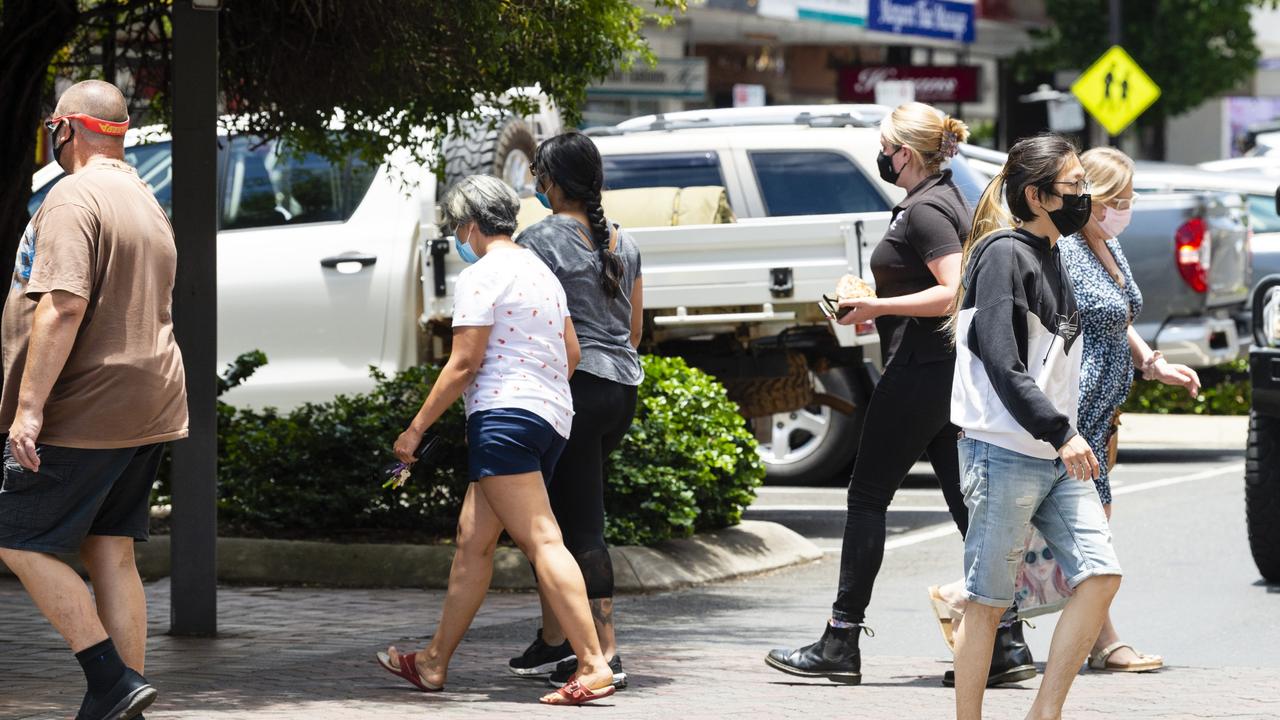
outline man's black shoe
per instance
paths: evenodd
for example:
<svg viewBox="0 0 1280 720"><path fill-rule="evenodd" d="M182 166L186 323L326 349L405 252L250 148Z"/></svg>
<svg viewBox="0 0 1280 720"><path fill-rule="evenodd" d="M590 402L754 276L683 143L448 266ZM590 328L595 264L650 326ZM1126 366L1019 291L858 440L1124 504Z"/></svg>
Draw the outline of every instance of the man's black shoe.
<svg viewBox="0 0 1280 720"><path fill-rule="evenodd" d="M529 676L545 675L553 671L559 663L576 658L567 639L561 644L556 646L549 645L544 642L541 628L539 628L535 639L521 656L509 659L509 670L516 675L528 677Z"/></svg>
<svg viewBox="0 0 1280 720"><path fill-rule="evenodd" d="M557 665L555 669L548 678L548 684L554 688L560 688L567 684L577 671L577 657L563 661ZM614 655L609 662L609 666L613 673L613 686L618 690L626 689L628 685L628 676L623 670L620 655Z"/></svg>
<svg viewBox="0 0 1280 720"><path fill-rule="evenodd" d="M86 697L76 720L132 720L140 716L144 710L154 702L158 693L142 676L132 669L126 668L125 672L112 688L105 694L99 697Z"/></svg>
<svg viewBox="0 0 1280 720"><path fill-rule="evenodd" d="M1025 642L1021 622L1016 621L1010 626L1001 628L997 630L990 669L986 685L990 688L998 685L1024 681L1034 678L1037 673L1029 646ZM954 687L954 671L949 670L944 673L943 686Z"/></svg>
<svg viewBox="0 0 1280 720"><path fill-rule="evenodd" d="M803 677L825 678L834 682L856 685L861 683L859 637L865 628L859 625L839 629L828 624L821 638L816 643L793 650L781 649L772 650L764 659L767 665L782 672Z"/></svg>

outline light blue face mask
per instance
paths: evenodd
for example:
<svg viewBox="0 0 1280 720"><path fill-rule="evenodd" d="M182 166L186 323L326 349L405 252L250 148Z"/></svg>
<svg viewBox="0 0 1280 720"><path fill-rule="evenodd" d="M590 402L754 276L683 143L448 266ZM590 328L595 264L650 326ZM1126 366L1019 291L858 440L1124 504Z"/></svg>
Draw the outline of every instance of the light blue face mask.
<svg viewBox="0 0 1280 720"><path fill-rule="evenodd" d="M480 258L474 251L469 242L463 242L459 236L454 234L454 243L459 255L464 262L468 264L475 264Z"/></svg>
<svg viewBox="0 0 1280 720"><path fill-rule="evenodd" d="M543 207L549 210L553 209L549 199L546 193L538 189L538 182L535 177L535 196L539 201Z"/></svg>

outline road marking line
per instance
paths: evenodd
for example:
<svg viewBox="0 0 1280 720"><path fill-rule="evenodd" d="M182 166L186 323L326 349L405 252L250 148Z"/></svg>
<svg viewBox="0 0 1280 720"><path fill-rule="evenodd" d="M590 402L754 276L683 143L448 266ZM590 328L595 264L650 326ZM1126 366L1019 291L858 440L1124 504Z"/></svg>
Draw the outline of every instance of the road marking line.
<svg viewBox="0 0 1280 720"><path fill-rule="evenodd" d="M1183 476L1179 476L1118 487L1112 490L1112 495L1121 495L1176 485L1188 482L1196 481L1233 473L1244 473L1245 463L1235 463L1230 465Z"/></svg>
<svg viewBox="0 0 1280 720"><path fill-rule="evenodd" d="M845 505L752 505L745 512L833 512L838 511L843 513L847 509ZM901 505L888 507L888 512L949 512L949 508L945 506L918 506Z"/></svg>
<svg viewBox="0 0 1280 720"><path fill-rule="evenodd" d="M917 544L924 542L951 535L959 535L959 531L953 522L947 522L906 533L897 537L887 540L885 546L886 551Z"/></svg>
<svg viewBox="0 0 1280 720"><path fill-rule="evenodd" d="M755 493L759 496L784 495L790 494L805 495L838 495L843 496L847 494L847 486L825 487L765 485L755 488ZM941 497L941 490L936 488L902 488L896 491L895 496L936 496ZM932 475L931 471L927 474Z"/></svg>
<svg viewBox="0 0 1280 720"><path fill-rule="evenodd" d="M1187 483L1235 473L1244 473L1245 463L1234 463L1227 466L1198 472L1186 475L1145 482L1114 489L1112 495L1129 494ZM885 545L885 551L897 549L925 542L959 533L953 523L940 523L903 534L887 541ZM841 547L823 547L824 552L837 553L841 551Z"/></svg>

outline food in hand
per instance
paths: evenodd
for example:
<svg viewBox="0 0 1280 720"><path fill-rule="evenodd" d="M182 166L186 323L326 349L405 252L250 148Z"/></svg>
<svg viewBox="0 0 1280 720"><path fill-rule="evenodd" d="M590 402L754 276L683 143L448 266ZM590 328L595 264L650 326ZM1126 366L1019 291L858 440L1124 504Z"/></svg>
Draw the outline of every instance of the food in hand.
<svg viewBox="0 0 1280 720"><path fill-rule="evenodd" d="M828 311L828 315L833 315L837 319L843 319L845 315L852 311L853 307L849 306L836 308L835 306L847 301L875 298L876 294L872 286L864 279L856 275L846 274L839 281L837 285L837 296ZM867 320L856 324L856 334L861 335L868 335L876 332L874 320Z"/></svg>
<svg viewBox="0 0 1280 720"><path fill-rule="evenodd" d="M846 274L838 281L836 293L839 301L876 297L876 293L870 284L862 278L851 274Z"/></svg>

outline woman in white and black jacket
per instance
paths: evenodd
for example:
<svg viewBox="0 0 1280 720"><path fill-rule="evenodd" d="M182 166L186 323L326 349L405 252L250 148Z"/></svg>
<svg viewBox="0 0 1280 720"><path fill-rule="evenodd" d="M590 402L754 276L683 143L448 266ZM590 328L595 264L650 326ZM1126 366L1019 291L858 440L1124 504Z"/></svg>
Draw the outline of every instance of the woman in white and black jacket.
<svg viewBox="0 0 1280 720"><path fill-rule="evenodd" d="M1001 615L1014 599L1014 579L1030 524L1040 530L1075 591L1058 623L1045 674L1029 717L1058 717L1075 674L1088 653L1119 584L1121 573L1102 506L1090 480L1098 476L1098 463L1087 442L1076 431L1081 354L1079 317L1074 295L1056 245L1059 238L1077 232L1090 218L1089 187L1075 148L1061 136L1048 134L1022 140L1012 147L1003 170L988 187L979 204L965 252L962 280L952 324L957 352L950 419L963 430L959 446L963 489L971 517L965 552L965 588L968 601L956 635L956 703L958 720L980 718L994 634ZM1002 194L1012 219L1000 206Z"/></svg>

